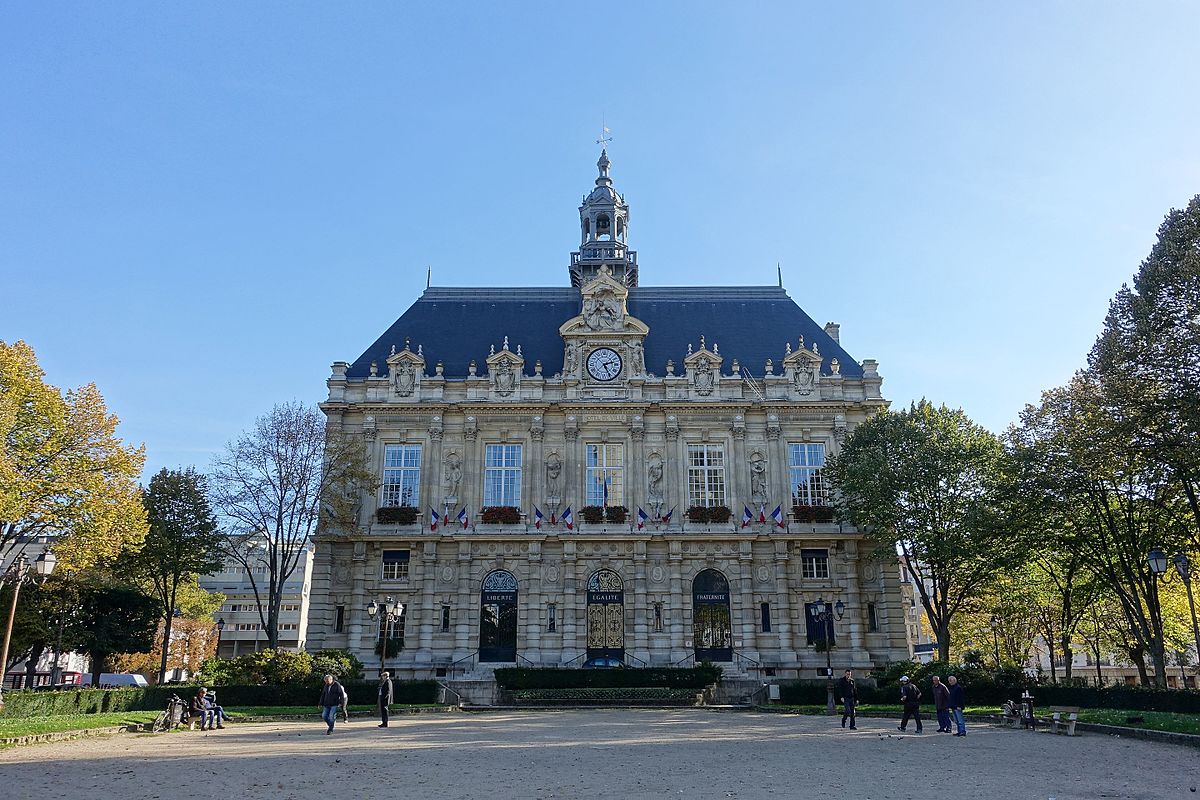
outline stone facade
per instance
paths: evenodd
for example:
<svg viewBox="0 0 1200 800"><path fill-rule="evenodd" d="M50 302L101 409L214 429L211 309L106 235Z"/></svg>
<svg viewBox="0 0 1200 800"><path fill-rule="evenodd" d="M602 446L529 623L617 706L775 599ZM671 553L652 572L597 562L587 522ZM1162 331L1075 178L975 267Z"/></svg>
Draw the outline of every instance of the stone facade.
<svg viewBox="0 0 1200 800"><path fill-rule="evenodd" d="M615 192L591 193L580 208L584 242L571 259L571 289L431 289L354 364L335 363L324 408L331 431L360 436L383 485L364 501L356 530L323 530L316 541L307 648L349 647L367 664L378 664L379 625L365 609L388 595L405 604L403 647L386 661L394 673L423 677L485 670L496 664L580 665L587 657L614 657L632 664L673 664L713 657L735 672L814 677L827 661L805 604L841 600L847 611L833 624L833 665L860 669L909 656L895 559L873 560L860 532L827 519L820 506L828 499L818 468L856 424L884 406L875 361L855 362L841 349L838 325L819 328L777 287L639 288L625 240L629 208ZM618 248L596 247L596 221L606 208L618 209ZM625 522L584 522L581 506L627 506ZM728 505L734 515L726 522L689 522L687 508ZM486 523L479 509L493 505L515 506L519 522ZM398 525L380 507L416 505L417 521ZM498 320L514 320L511 331L488 339ZM597 187L611 187L604 155ZM477 324L453 325L459 314L477 314ZM573 529L561 519L570 509Z"/></svg>

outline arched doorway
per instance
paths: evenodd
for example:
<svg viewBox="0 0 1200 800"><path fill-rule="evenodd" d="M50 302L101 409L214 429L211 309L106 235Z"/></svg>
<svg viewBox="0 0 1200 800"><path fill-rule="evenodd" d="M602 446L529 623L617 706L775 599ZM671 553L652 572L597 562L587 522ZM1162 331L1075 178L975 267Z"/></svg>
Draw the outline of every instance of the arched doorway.
<svg viewBox="0 0 1200 800"><path fill-rule="evenodd" d="M624 630L623 581L619 575L612 570L602 569L591 575L587 587L587 658L612 658L624 661L623 634Z"/></svg>
<svg viewBox="0 0 1200 800"><path fill-rule="evenodd" d="M732 636L728 581L722 573L714 569L705 569L698 573L693 582L693 620L694 652L696 661L710 661L727 662L732 661Z"/></svg>
<svg viewBox="0 0 1200 800"><path fill-rule="evenodd" d="M496 570L484 577L481 593L479 656L480 662L512 662L516 660L517 637L517 615L518 585L514 574L504 570Z"/></svg>

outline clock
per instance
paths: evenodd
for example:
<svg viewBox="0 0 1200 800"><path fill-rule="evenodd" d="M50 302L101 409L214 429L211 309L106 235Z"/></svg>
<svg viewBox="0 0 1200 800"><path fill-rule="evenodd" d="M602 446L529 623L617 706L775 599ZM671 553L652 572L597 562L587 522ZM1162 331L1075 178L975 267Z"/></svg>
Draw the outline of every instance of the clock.
<svg viewBox="0 0 1200 800"><path fill-rule="evenodd" d="M622 359L616 351L608 348L598 348L589 354L586 364L589 375L597 381L611 381L620 374L622 367Z"/></svg>

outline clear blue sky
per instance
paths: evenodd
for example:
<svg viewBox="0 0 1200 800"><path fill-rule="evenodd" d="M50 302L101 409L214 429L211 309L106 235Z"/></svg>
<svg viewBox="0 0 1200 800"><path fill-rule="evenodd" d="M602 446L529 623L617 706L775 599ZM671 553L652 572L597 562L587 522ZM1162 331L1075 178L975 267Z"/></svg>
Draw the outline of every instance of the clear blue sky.
<svg viewBox="0 0 1200 800"><path fill-rule="evenodd" d="M427 264L440 285L562 285L577 236L577 204L594 179L601 116L613 131L613 176L633 208L630 232L645 285L771 284L780 261L787 289L818 322L838 320L849 353L879 359L885 394L899 405L923 396L959 407L995 431L1083 363L1113 292L1137 270L1165 213L1200 192L1199 5L1192 3L496 3L21 3L0 10L0 340L26 339L35 347L51 382L64 387L95 381L122 422L122 435L148 446L148 468L199 464L278 400L322 400L330 362L353 359L421 293Z"/></svg>

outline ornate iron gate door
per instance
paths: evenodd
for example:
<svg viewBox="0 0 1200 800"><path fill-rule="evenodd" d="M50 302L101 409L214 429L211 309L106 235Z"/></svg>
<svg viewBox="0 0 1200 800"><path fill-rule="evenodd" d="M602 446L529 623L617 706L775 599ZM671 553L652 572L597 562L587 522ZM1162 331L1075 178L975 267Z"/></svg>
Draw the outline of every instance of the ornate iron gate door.
<svg viewBox="0 0 1200 800"><path fill-rule="evenodd" d="M708 569L700 572L693 581L693 619L694 655L696 661L712 661L727 662L732 661L732 631L728 583L724 575L716 570Z"/></svg>
<svg viewBox="0 0 1200 800"><path fill-rule="evenodd" d="M512 573L501 570L490 573L485 577L481 593L479 660L483 662L512 662L516 660L517 638L518 595L516 578Z"/></svg>
<svg viewBox="0 0 1200 800"><path fill-rule="evenodd" d="M624 661L624 625L623 582L619 575L610 570L600 570L589 578L587 596L587 659L605 657Z"/></svg>

